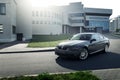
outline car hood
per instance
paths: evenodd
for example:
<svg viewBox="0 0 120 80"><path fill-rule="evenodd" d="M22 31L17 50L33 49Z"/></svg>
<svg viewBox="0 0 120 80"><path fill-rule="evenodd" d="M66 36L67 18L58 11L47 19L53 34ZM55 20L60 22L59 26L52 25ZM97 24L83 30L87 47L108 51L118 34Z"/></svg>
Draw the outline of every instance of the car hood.
<svg viewBox="0 0 120 80"><path fill-rule="evenodd" d="M69 40L71 41L62 42L58 45L61 46L71 46L78 45L82 45L86 43L88 43L88 41L82 40Z"/></svg>

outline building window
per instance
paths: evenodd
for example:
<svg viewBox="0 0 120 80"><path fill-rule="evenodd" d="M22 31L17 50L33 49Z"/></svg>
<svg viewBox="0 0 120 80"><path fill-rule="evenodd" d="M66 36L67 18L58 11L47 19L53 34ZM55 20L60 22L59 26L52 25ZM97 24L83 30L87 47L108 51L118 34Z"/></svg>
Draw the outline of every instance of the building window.
<svg viewBox="0 0 120 80"><path fill-rule="evenodd" d="M12 28L13 34L17 33L16 32L16 26L13 25Z"/></svg>
<svg viewBox="0 0 120 80"><path fill-rule="evenodd" d="M4 25L0 24L0 33L3 33L3 26Z"/></svg>
<svg viewBox="0 0 120 80"><path fill-rule="evenodd" d="M40 13L40 17L44 16L43 15L42 10Z"/></svg>
<svg viewBox="0 0 120 80"><path fill-rule="evenodd" d="M47 17L47 14L45 10L44 15L44 17Z"/></svg>
<svg viewBox="0 0 120 80"><path fill-rule="evenodd" d="M89 22L88 19L85 23L86 26L89 26Z"/></svg>
<svg viewBox="0 0 120 80"><path fill-rule="evenodd" d="M32 24L35 24L35 21L33 19Z"/></svg>
<svg viewBox="0 0 120 80"><path fill-rule="evenodd" d="M36 21L36 24L39 24L39 21Z"/></svg>
<svg viewBox="0 0 120 80"><path fill-rule="evenodd" d="M32 16L34 16L34 11L32 11Z"/></svg>
<svg viewBox="0 0 120 80"><path fill-rule="evenodd" d="M83 17L84 15L84 13L72 13L68 15L71 17Z"/></svg>
<svg viewBox="0 0 120 80"><path fill-rule="evenodd" d="M50 21L48 21L48 24L50 24Z"/></svg>
<svg viewBox="0 0 120 80"><path fill-rule="evenodd" d="M108 30L109 28L109 21L100 21L90 20L89 22L89 26L94 27L103 27L103 30Z"/></svg>
<svg viewBox="0 0 120 80"><path fill-rule="evenodd" d="M50 17L50 12L48 12L48 17Z"/></svg>
<svg viewBox="0 0 120 80"><path fill-rule="evenodd" d="M40 16L38 15L39 13L37 10L36 12L36 16Z"/></svg>
<svg viewBox="0 0 120 80"><path fill-rule="evenodd" d="M91 19L108 19L106 20L110 19L107 17L88 17Z"/></svg>
<svg viewBox="0 0 120 80"><path fill-rule="evenodd" d="M40 21L40 24L43 24L43 21Z"/></svg>
<svg viewBox="0 0 120 80"><path fill-rule="evenodd" d="M45 21L44 24L47 24L47 21Z"/></svg>
<svg viewBox="0 0 120 80"><path fill-rule="evenodd" d="M78 20L70 20L71 23L84 23L84 20L80 20L82 19Z"/></svg>
<svg viewBox="0 0 120 80"><path fill-rule="evenodd" d="M0 3L0 15L6 15L6 7L5 3Z"/></svg>

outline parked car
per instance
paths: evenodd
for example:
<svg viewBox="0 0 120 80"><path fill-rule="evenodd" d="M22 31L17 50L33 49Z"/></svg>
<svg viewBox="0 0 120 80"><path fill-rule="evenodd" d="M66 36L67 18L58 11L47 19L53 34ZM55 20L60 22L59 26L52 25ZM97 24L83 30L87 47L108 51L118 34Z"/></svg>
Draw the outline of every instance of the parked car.
<svg viewBox="0 0 120 80"><path fill-rule="evenodd" d="M82 60L84 60L88 58L89 54L92 54L102 51L105 53L106 52L108 52L108 49L110 45L109 39L103 35L99 33L78 33L80 34L73 35L73 36L69 41L63 42L57 45L55 49L55 54L61 57L76 57Z"/></svg>

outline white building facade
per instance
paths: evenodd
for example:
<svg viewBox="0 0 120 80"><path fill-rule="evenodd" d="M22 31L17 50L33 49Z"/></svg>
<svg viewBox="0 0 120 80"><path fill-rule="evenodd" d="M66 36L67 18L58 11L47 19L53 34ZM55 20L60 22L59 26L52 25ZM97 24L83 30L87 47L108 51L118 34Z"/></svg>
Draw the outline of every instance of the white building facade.
<svg viewBox="0 0 120 80"><path fill-rule="evenodd" d="M1 0L0 3L0 13L3 13L1 14L0 15L0 39L1 43L3 41L8 42L16 40L25 40L32 39L32 35L47 35L70 34L74 34L88 31L92 31L93 28L94 30L95 32L97 27L98 30L105 31L109 32L109 18L112 13L112 10L110 9L89 8L85 8L81 2L71 3L69 4L71 5L59 6L54 6L44 8L40 7L32 7L30 0Z"/></svg>
<svg viewBox="0 0 120 80"><path fill-rule="evenodd" d="M120 30L120 16L118 16L110 20L110 31L113 32L117 31L118 28ZM119 31L119 32L120 32L120 31Z"/></svg>
<svg viewBox="0 0 120 80"><path fill-rule="evenodd" d="M32 11L32 34L35 35L41 35L39 34L43 35L58 34L62 34L62 22L63 20L62 11L59 11L61 10L56 7L42 8L36 7L34 8L33 6Z"/></svg>

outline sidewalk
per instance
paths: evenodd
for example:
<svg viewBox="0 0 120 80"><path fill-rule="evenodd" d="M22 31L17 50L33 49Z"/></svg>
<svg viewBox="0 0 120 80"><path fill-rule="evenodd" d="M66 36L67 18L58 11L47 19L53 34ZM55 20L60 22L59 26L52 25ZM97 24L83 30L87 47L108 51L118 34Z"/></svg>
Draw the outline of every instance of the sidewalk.
<svg viewBox="0 0 120 80"><path fill-rule="evenodd" d="M13 43L9 43L1 46L0 49L0 54L5 53L21 53L34 52L41 52L50 51L54 51L55 47L41 48L29 48L27 47L28 43L29 42L11 42Z"/></svg>
<svg viewBox="0 0 120 80"><path fill-rule="evenodd" d="M92 71L94 75L95 75L101 79L102 80L120 80L120 68L116 68L118 69L108 69L94 70Z"/></svg>

